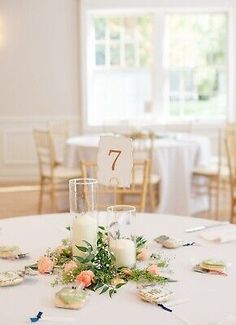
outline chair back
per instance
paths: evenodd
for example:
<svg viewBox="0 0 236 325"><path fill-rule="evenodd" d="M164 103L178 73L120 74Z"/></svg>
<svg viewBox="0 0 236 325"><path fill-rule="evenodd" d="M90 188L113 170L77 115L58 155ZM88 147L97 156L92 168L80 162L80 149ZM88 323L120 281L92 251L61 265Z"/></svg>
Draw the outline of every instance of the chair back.
<svg viewBox="0 0 236 325"><path fill-rule="evenodd" d="M226 169L228 169L228 154L226 146L226 141L227 137L231 135L235 132L236 132L236 124L232 123L226 123L223 128L219 128L217 132L217 139L218 137L217 144L217 155L218 153L217 166L219 178L223 174Z"/></svg>
<svg viewBox="0 0 236 325"><path fill-rule="evenodd" d="M40 172L40 176L43 177L53 177L53 171L56 164L55 159L55 155L54 148L50 132L49 131L35 130L34 131L34 136L39 165Z"/></svg>
<svg viewBox="0 0 236 325"><path fill-rule="evenodd" d="M227 133L225 135L225 141L227 154L229 171L230 184L231 204L231 212L230 221L233 222L235 217L236 197L236 128L230 128L232 129L227 129Z"/></svg>
<svg viewBox="0 0 236 325"><path fill-rule="evenodd" d="M63 164L64 161L65 163L67 149L66 142L68 138L69 134L69 128L68 121L52 121L54 122L49 122L49 129L51 136L55 152L55 156L56 164Z"/></svg>
<svg viewBox="0 0 236 325"><path fill-rule="evenodd" d="M136 160L140 159L143 160L149 160L151 165L153 156L154 141L155 135L151 132L134 132L129 135L129 136L133 141L133 151L134 159Z"/></svg>
<svg viewBox="0 0 236 325"><path fill-rule="evenodd" d="M227 154L229 171L230 175L230 179L231 185L236 187L236 128L234 129L228 129L226 134L225 135L225 140L226 150Z"/></svg>
<svg viewBox="0 0 236 325"><path fill-rule="evenodd" d="M129 188L119 188L110 186L98 185L98 192L99 197L98 201L100 203L98 208L102 210L106 209L109 205L120 204L124 204L124 200L126 201L125 203L134 205L139 212L144 212L146 204L147 194L149 180L150 160L139 160L134 162L132 172L132 178L131 184ZM88 177L97 178L97 163L90 161L81 161L81 167L82 177ZM131 195L134 200L130 201ZM109 197L105 195L108 193Z"/></svg>

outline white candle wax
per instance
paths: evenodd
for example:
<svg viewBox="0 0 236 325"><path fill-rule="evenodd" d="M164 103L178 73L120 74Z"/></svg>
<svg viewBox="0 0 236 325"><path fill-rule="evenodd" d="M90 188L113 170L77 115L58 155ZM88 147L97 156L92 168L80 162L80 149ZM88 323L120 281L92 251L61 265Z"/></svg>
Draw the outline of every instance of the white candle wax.
<svg viewBox="0 0 236 325"><path fill-rule="evenodd" d="M117 267L132 267L135 265L136 261L136 250L134 241L133 241L129 239L111 239L110 244L110 249L111 251L114 255L116 259L116 263L115 261Z"/></svg>
<svg viewBox="0 0 236 325"><path fill-rule="evenodd" d="M97 222L91 215L87 214L83 214L74 219L72 229L72 251L74 256L84 256L84 254L82 251L78 250L76 246L86 246L85 242L84 244L84 240L85 240L91 244L94 248L96 247L97 235Z"/></svg>

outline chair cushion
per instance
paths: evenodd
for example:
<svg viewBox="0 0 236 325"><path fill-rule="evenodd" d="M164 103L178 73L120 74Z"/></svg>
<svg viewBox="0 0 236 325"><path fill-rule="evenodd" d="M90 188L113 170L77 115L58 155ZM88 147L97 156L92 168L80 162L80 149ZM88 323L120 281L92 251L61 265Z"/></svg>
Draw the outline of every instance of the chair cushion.
<svg viewBox="0 0 236 325"><path fill-rule="evenodd" d="M68 179L72 178L81 177L81 170L78 168L70 168L62 166L58 166L54 168L54 175L56 178L63 179Z"/></svg>
<svg viewBox="0 0 236 325"><path fill-rule="evenodd" d="M55 179L62 180L64 180L74 178L81 177L81 170L78 168L70 168L60 165L59 165L54 168L54 175ZM45 168L43 172L43 176L49 178L51 178L51 175L50 170Z"/></svg>
<svg viewBox="0 0 236 325"><path fill-rule="evenodd" d="M153 184L158 184L160 181L160 176L157 174L151 174L150 177L150 183ZM143 181L143 177L140 173L140 176L137 172L135 175L135 184L137 185L141 185Z"/></svg>
<svg viewBox="0 0 236 325"><path fill-rule="evenodd" d="M194 168L193 173L196 176L212 177L216 177L218 175L219 169L218 171L218 166L207 166L205 167L198 167ZM227 167L222 165L220 173L222 177L228 177L229 175L229 171Z"/></svg>

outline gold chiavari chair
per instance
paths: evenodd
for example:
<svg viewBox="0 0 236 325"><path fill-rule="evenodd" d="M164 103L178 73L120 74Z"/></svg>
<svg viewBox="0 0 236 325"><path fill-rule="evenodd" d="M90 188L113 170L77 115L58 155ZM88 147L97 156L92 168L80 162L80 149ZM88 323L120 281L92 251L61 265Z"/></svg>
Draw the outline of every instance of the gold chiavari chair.
<svg viewBox="0 0 236 325"><path fill-rule="evenodd" d="M132 201L132 205L134 205L139 212L144 212L145 210L147 196L148 184L148 179L150 164L149 160L140 160L138 161L134 161L132 172L132 180L131 184L129 188L107 187L108 186L99 185L98 193L99 197L98 201L100 202L98 208L102 210L106 209L107 206L117 204L130 204L130 198ZM97 162L81 161L81 165L82 177L89 177L96 178L97 174ZM106 203L100 203L105 202Z"/></svg>
<svg viewBox="0 0 236 325"><path fill-rule="evenodd" d="M217 134L217 156L213 158L209 165L210 166L198 167L194 168L193 173L193 177L198 177L205 178L206 182L206 185L200 186L196 184L193 185L200 190L201 195L208 195L209 201L209 210L212 215L213 206L212 202L215 197L215 217L217 220L219 216L220 204L220 200L222 191L226 192L228 190L229 180L229 172L227 164L227 160L225 142L225 137L227 133L232 127L228 123L223 128L219 128ZM201 191L201 187L207 187L207 192Z"/></svg>
<svg viewBox="0 0 236 325"><path fill-rule="evenodd" d="M39 165L40 177L40 189L38 209L38 213L42 213L43 201L43 194L50 194L52 211L57 213L56 193L61 190L68 190L68 186L67 181L72 178L80 177L81 173L80 169L76 168L68 168L60 165L56 162L55 155L55 151L50 131L34 130L34 136Z"/></svg>
<svg viewBox="0 0 236 325"><path fill-rule="evenodd" d="M227 129L227 131L225 135L225 142L228 161L229 172L230 180L230 191L231 203L230 222L232 222L233 223L236 216L236 127L231 128L233 127Z"/></svg>
<svg viewBox="0 0 236 325"><path fill-rule="evenodd" d="M149 202L151 212L153 212L158 204L159 200L159 189L160 177L157 173L153 173L152 169L153 165L153 156L154 146L155 134L151 132L134 132L128 135L133 141L133 152L134 158L135 160L142 159L150 161L150 165L148 177L148 204Z"/></svg>
<svg viewBox="0 0 236 325"><path fill-rule="evenodd" d="M62 121L51 121L48 123L48 127L51 134L53 144L55 152L55 156L56 164L58 165L62 165L65 161L67 153L67 149L66 142L69 136L69 126L68 121L64 120Z"/></svg>

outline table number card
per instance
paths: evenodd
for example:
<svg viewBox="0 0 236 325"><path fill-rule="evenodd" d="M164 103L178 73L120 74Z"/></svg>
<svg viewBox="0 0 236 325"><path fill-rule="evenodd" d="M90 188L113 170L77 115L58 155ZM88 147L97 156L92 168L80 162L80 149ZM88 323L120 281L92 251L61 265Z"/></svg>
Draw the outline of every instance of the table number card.
<svg viewBox="0 0 236 325"><path fill-rule="evenodd" d="M120 136L103 136L100 137L98 153L97 161L98 169L97 178L98 176L98 182L103 185L110 186L125 187L129 187L132 179L133 158L132 139Z"/></svg>

